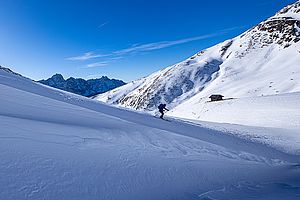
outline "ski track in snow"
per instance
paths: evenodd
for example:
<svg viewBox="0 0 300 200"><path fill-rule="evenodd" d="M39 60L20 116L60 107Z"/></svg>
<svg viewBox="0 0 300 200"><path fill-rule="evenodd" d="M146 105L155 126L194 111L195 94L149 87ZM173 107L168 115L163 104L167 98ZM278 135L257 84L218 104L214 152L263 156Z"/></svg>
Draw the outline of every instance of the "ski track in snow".
<svg viewBox="0 0 300 200"><path fill-rule="evenodd" d="M161 120L149 115L108 106L99 102L68 93L46 87L26 79L0 70L0 128L0 197L7 200L12 199L203 199L248 199L252 197L259 199L281 199L283 194L287 199L294 199L300 195L299 182L300 175L299 156L295 154L290 154L265 145L229 134L221 130L173 119L169 122Z"/></svg>

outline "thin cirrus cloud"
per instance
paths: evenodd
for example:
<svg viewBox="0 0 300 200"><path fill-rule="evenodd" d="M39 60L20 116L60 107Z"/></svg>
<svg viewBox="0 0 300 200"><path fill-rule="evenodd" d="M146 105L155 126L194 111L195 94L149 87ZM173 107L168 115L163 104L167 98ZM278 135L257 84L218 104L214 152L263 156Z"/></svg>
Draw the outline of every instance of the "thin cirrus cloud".
<svg viewBox="0 0 300 200"><path fill-rule="evenodd" d="M94 62L96 63L91 63L86 65L85 68L90 68L99 67L103 67L109 64L107 63L109 62Z"/></svg>
<svg viewBox="0 0 300 200"><path fill-rule="evenodd" d="M195 37L187 38L178 40L168 41L164 41L152 43L145 44L133 46L132 47L120 50L114 52L114 54L119 55L129 54L134 53L144 52L156 50L165 48L177 45L182 44L193 41L195 41L212 37L217 35L218 34L213 34L211 35L207 35Z"/></svg>
<svg viewBox="0 0 300 200"><path fill-rule="evenodd" d="M244 28L246 26L241 26L237 27L234 27L221 30L215 33L208 34L194 37L187 38L176 40L168 41L164 41L152 43L137 45L133 45L132 47L123 49L113 52L114 55L123 55L136 53L143 52L151 51L165 48L173 46L190 42L195 41L216 37L227 33L233 30Z"/></svg>
<svg viewBox="0 0 300 200"><path fill-rule="evenodd" d="M99 29L103 28L105 26L110 22L108 21L106 22L105 22L99 25L98 28Z"/></svg>
<svg viewBox="0 0 300 200"><path fill-rule="evenodd" d="M144 44L136 44L131 46L131 47L114 51L112 53L106 54L96 54L93 52L88 52L83 54L83 55L67 58L67 60L78 61L84 61L96 58L104 58L104 57L110 60L115 60L120 59L127 55L140 53L143 52L147 52L161 49L169 47L186 43L194 41L197 41L215 37L231 32L231 31L244 28L246 26L237 26L239 27L234 27L221 30L218 31L214 33L204 35L176 40L164 41L157 42ZM100 62L96 63L92 63L87 65L87 67L99 67L96 65L103 66L107 65L107 62Z"/></svg>
<svg viewBox="0 0 300 200"><path fill-rule="evenodd" d="M108 55L104 54L96 54L93 52L86 52L88 53L84 53L83 55L72 57L66 58L67 60L76 61L84 61L89 60L95 58L105 57Z"/></svg>

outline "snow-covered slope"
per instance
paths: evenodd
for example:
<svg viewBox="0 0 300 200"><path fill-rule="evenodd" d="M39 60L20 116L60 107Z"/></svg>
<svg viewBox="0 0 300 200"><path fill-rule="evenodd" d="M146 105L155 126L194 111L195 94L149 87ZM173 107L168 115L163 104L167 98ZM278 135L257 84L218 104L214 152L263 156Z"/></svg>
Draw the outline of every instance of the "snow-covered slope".
<svg viewBox="0 0 300 200"><path fill-rule="evenodd" d="M172 111L167 113L168 116L177 117L179 116L189 121L200 124L207 124L202 121L216 122L225 124L217 125L223 130L223 128L228 126L233 127L238 127L243 124L242 128L237 131L233 130L243 137L252 138L252 139L261 141L264 143L272 143L281 148L285 145L285 149L289 149L293 146L300 146L300 140L296 139L300 137L300 93L294 93L256 97L250 97L234 99L227 99L223 101L214 102L210 102L205 99L196 96L174 108ZM261 131L251 128L245 128L244 126L260 127Z"/></svg>
<svg viewBox="0 0 300 200"><path fill-rule="evenodd" d="M270 127L300 130L300 93L299 92L295 93L257 97L251 97L235 99L228 99L223 101L213 102L206 101L206 99L201 99L198 95L183 103L167 114L171 116L180 116L183 118L203 121L207 121L223 123L229 123L245 125L265 127Z"/></svg>
<svg viewBox="0 0 300 200"><path fill-rule="evenodd" d="M205 98L214 93L220 93L227 97L246 97L287 93L300 91L300 69L299 65L300 61L300 0L286 7L273 16L237 37L202 51L182 62L157 72L149 76L116 89L96 97L98 100L131 108L151 110L156 108L159 103L167 103L171 109L197 94L200 98Z"/></svg>
<svg viewBox="0 0 300 200"><path fill-rule="evenodd" d="M297 154L291 154L254 141L232 136L229 131L220 131L198 125L175 120L166 121L158 119L152 116L111 107L96 101L45 86L13 73L9 69L0 68L0 197L5 200L28 199L32 200L39 199L49 200L54 199L88 199L198 199L202 200L215 199L294 199L300 195L300 172L299 165L300 159ZM299 145L293 147L299 150Z"/></svg>

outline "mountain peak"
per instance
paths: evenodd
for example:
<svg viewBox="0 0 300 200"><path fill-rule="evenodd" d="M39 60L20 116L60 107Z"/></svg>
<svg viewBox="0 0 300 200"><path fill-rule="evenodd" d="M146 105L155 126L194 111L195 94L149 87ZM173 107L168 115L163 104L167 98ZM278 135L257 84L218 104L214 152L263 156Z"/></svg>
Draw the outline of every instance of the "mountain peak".
<svg viewBox="0 0 300 200"><path fill-rule="evenodd" d="M295 12L296 13L300 13L300 1L296 1L296 2L285 7L278 12L275 16L276 17L294 17Z"/></svg>
<svg viewBox="0 0 300 200"><path fill-rule="evenodd" d="M273 16L262 22L242 35L241 37L247 36L251 42L252 46L261 47L268 46L272 44L277 44L285 48L289 47L291 45L300 41L300 1L298 1L293 4L287 6L282 9Z"/></svg>
<svg viewBox="0 0 300 200"><path fill-rule="evenodd" d="M64 77L60 74L57 73L55 74L50 78L57 82L60 82L65 81Z"/></svg>

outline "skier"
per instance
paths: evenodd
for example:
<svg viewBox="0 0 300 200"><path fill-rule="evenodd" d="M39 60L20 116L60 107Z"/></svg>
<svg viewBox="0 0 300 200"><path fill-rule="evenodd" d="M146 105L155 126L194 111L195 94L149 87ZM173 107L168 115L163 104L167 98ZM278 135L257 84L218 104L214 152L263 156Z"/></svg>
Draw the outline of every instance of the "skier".
<svg viewBox="0 0 300 200"><path fill-rule="evenodd" d="M170 111L166 108L166 104L160 104L158 107L159 111L161 114L160 118L163 119L164 113L165 110Z"/></svg>

